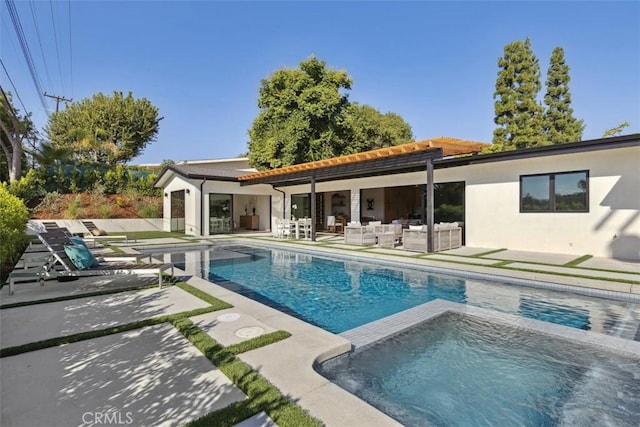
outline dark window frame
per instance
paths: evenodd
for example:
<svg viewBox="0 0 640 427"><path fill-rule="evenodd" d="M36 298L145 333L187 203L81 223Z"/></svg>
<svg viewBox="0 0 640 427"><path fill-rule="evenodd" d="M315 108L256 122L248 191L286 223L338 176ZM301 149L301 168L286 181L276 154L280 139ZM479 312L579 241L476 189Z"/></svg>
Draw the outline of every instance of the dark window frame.
<svg viewBox="0 0 640 427"><path fill-rule="evenodd" d="M519 205L520 213L588 213L589 211L590 188L589 181L589 170L575 170L573 171L546 173L520 175L519 180ZM556 176L561 175L576 174L581 173L585 174L586 187L585 190L586 193L585 208L578 210L556 210L556 193L555 188ZM533 177L540 177L546 175L549 179L549 209L545 210L530 210L524 209L523 202L523 179Z"/></svg>

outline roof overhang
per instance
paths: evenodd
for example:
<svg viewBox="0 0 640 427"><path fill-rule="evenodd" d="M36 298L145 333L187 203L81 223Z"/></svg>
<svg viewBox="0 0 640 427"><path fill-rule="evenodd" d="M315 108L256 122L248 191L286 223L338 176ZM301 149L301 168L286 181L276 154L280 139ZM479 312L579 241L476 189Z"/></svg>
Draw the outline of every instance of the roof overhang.
<svg viewBox="0 0 640 427"><path fill-rule="evenodd" d="M440 159L433 162L436 169L486 163L515 160L519 160L540 157L589 152L593 151L640 146L640 133L616 137L612 137L581 141L573 143L560 144L529 148L486 154L465 156L446 159Z"/></svg>
<svg viewBox="0 0 640 427"><path fill-rule="evenodd" d="M252 174L239 177L241 186L260 184L268 184L279 187L310 183L314 179L316 183L344 179L350 179L420 171L425 170L427 162L442 158L442 148L432 148L430 149L391 156L369 159L365 159L361 161L331 165L310 169L292 170L291 172L260 176L260 174Z"/></svg>
<svg viewBox="0 0 640 427"><path fill-rule="evenodd" d="M208 174L200 172L192 172L184 169L186 168L177 165L168 165L163 168L153 185L155 187L162 187L175 175L189 179L222 181L233 182L239 182L236 176L225 176L217 175L214 173Z"/></svg>

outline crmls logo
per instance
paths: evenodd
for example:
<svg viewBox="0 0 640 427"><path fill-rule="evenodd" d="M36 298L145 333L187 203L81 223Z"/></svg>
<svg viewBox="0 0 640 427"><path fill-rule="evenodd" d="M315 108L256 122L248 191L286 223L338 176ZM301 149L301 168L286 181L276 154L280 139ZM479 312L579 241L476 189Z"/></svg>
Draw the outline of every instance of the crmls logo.
<svg viewBox="0 0 640 427"><path fill-rule="evenodd" d="M133 423L132 412L127 412L114 411L110 412L85 412L82 416L82 423L90 425L99 425L103 424L107 425L129 425Z"/></svg>

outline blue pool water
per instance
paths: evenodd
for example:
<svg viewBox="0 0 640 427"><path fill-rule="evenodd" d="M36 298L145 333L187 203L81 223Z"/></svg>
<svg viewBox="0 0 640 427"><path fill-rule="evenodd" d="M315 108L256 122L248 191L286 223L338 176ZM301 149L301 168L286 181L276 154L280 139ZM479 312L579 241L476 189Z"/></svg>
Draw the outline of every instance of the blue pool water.
<svg viewBox="0 0 640 427"><path fill-rule="evenodd" d="M378 266L371 262L367 263L331 259L280 249L267 249L242 246L234 246L190 253L164 254L178 267L232 290L335 333L339 333L436 299L468 304L577 328L635 339L640 321L640 309L632 304L545 290L515 286L430 273L413 269Z"/></svg>
<svg viewBox="0 0 640 427"><path fill-rule="evenodd" d="M637 426L640 419L640 361L621 357L593 348L582 347L576 344L504 324L492 323L469 316L446 314L422 325L379 342L356 353L327 362L318 368L319 372L335 383L373 405L405 425L458 426Z"/></svg>

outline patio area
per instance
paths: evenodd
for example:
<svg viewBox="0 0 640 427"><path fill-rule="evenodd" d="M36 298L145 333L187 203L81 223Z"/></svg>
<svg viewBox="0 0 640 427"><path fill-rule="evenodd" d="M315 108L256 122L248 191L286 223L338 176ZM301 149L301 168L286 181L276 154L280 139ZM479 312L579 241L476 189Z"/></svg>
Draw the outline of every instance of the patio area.
<svg viewBox="0 0 640 427"><path fill-rule="evenodd" d="M312 367L314 363L348 351L351 346L349 341L197 277L186 277L178 270L188 287L172 285L159 290L155 277L89 277L70 282L19 283L13 296L5 284L0 291L0 311L2 351L31 345L35 347L13 355L6 353L0 358L2 415L0 421L3 426L90 425L107 418L114 424L130 420L133 425L182 425L208 414L225 415L224 408L231 404L250 408L257 398L246 394L238 385L243 381L228 376L192 343L178 325L187 321L227 350L284 330L290 337L238 352L236 357L273 385L288 399L327 426L358 425L399 425L396 421L317 374ZM397 248L363 247L345 244L342 236L323 235L315 242L309 240L283 241L261 232L240 237L222 236L197 242L215 244L220 239L235 239L239 244L256 240L292 248L312 248L321 253L340 253L366 260L383 260L506 276L626 294L640 299L640 264L604 259L484 248L465 247L432 254L410 252ZM226 425L258 426L267 425L294 425L275 408L270 408L280 421L274 421L261 410L244 419L229 417ZM196 242L155 241L150 239L144 243L154 247L191 245ZM43 347L41 343L61 337L71 337L70 342ZM125 245L128 251L143 249L142 243ZM227 304L217 306L205 296Z"/></svg>

